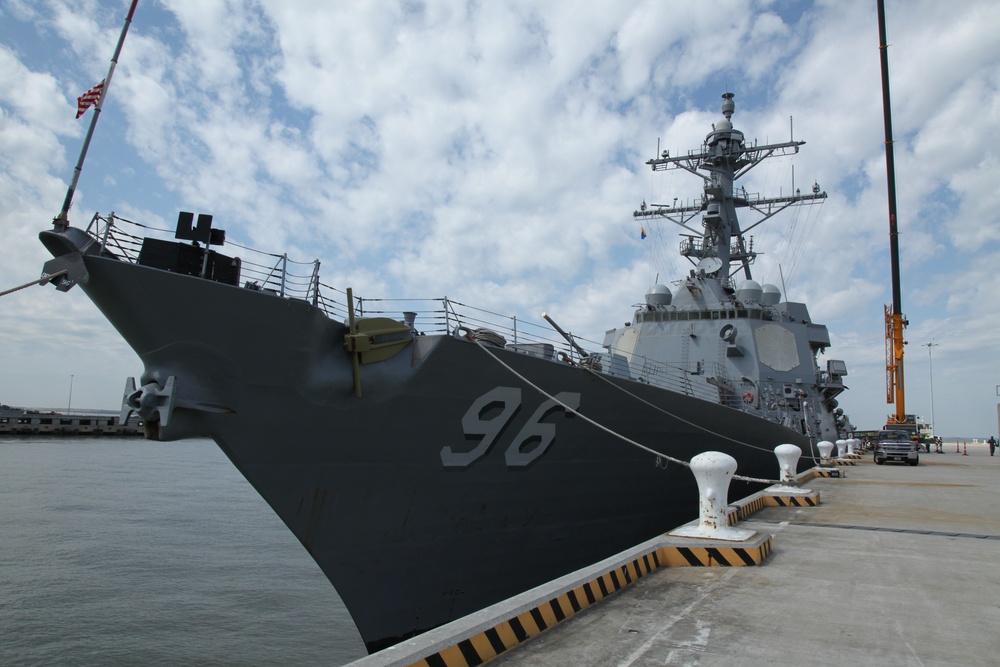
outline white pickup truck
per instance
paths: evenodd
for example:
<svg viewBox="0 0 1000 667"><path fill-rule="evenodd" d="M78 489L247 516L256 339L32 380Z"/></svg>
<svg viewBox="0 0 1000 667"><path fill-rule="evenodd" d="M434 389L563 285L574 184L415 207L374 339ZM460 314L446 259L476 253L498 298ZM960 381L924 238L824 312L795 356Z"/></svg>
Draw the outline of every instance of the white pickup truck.
<svg viewBox="0 0 1000 667"><path fill-rule="evenodd" d="M898 430L882 430L879 434L874 450L874 462L880 465L888 461L904 461L913 466L919 465L918 446L906 431Z"/></svg>

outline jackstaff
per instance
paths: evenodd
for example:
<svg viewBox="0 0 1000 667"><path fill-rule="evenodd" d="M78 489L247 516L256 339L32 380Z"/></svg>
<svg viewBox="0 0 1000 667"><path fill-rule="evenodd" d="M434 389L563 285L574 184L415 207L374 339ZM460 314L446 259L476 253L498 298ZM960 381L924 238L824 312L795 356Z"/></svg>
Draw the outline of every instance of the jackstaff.
<svg viewBox="0 0 1000 667"><path fill-rule="evenodd" d="M96 85L86 93L78 99L78 108L77 119L93 102L95 109L61 210L52 223L63 226L68 225L68 214L86 155L119 57L127 33L137 4L138 0L132 0L106 77L101 83ZM96 101L92 101L96 93ZM83 106L86 101L87 106Z"/></svg>

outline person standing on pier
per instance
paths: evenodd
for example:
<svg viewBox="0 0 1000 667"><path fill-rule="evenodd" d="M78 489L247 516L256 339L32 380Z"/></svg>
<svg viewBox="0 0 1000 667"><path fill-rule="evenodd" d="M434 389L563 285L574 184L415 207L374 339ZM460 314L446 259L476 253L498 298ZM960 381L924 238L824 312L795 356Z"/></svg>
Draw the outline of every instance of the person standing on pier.
<svg viewBox="0 0 1000 667"><path fill-rule="evenodd" d="M997 442L995 438L991 435L988 441L990 453L990 456L994 456L994 452L997 446Z"/></svg>

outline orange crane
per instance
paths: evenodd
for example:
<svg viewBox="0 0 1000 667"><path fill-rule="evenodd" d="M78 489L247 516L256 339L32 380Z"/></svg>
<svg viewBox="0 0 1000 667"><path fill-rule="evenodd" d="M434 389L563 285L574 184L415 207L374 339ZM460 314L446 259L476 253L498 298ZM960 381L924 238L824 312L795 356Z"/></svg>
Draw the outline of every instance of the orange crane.
<svg viewBox="0 0 1000 667"><path fill-rule="evenodd" d="M909 323L902 314L899 261L899 247L896 205L893 147L888 65L888 46L887 42L884 0L877 1L885 137L885 152L886 158L893 302L891 307L885 305L886 396L887 404L895 404L895 412L888 417L887 424L903 424L908 422L905 410L904 353L905 340L902 332Z"/></svg>

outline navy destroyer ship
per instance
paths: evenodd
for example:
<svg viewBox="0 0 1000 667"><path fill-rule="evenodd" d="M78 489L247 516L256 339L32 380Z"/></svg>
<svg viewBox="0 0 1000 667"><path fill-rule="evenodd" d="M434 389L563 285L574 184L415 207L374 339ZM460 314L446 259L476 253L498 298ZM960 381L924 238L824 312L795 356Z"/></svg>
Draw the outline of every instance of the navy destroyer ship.
<svg viewBox="0 0 1000 667"><path fill-rule="evenodd" d="M817 361L831 343L827 327L813 322L805 304L783 300L778 289L752 280L754 254L736 210L757 210L765 220L788 206L818 202L827 195L819 190L774 198L750 196L735 181L767 157L797 153L801 141L756 146L732 127L733 95L724 95L722 116L699 149L682 156L659 155L647 163L654 170L683 169L705 180L701 198L686 207L643 205L635 217L668 219L684 227L680 250L692 267L672 285L654 283L630 323L608 330L602 343L590 344L557 328L494 315L446 298L423 303L362 298L321 283L318 262L298 278L283 255L272 265L223 253L226 237L209 216L181 213L172 239L113 215L95 215L88 227L75 227L61 216L39 238L53 256L41 277L63 292L78 284L142 360L142 377L126 380L122 409L140 415L148 439L169 440L209 435L317 561L346 604L369 651L379 650L623 550L698 517L697 486L684 461L709 449L735 456L741 475L769 480L778 474L774 446L794 442L810 455L816 442L844 437L847 419L837 404L847 370L842 360ZM759 482L735 482L730 493L739 498L760 488Z"/></svg>

